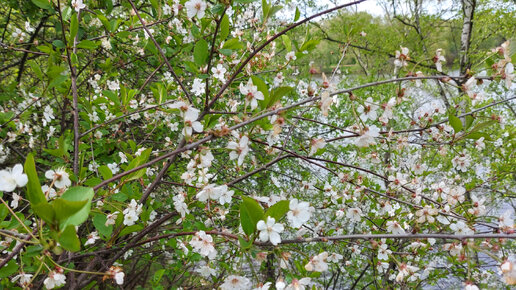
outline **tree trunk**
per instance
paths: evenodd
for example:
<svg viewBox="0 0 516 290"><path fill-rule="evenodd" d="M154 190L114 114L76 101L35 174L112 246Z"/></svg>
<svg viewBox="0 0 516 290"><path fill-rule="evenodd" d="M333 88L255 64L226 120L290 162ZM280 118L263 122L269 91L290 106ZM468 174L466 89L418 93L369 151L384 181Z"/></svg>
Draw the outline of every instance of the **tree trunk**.
<svg viewBox="0 0 516 290"><path fill-rule="evenodd" d="M469 50L473 24L474 12L476 4L476 0L461 0L462 4L463 16L463 25L461 37L460 65L460 70L461 74L465 74L470 67Z"/></svg>

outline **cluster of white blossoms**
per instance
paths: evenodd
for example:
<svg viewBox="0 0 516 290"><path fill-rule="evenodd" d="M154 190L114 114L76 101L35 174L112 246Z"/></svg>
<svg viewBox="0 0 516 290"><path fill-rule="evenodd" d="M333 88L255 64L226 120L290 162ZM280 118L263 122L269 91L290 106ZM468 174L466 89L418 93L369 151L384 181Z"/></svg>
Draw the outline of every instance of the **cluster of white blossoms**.
<svg viewBox="0 0 516 290"><path fill-rule="evenodd" d="M205 85L202 81L201 79L195 78L192 85L192 94L193 92L195 96L200 96L205 93Z"/></svg>
<svg viewBox="0 0 516 290"><path fill-rule="evenodd" d="M452 159L452 163L456 170L464 172L467 172L470 168L472 160L470 156L465 151L461 153L460 153Z"/></svg>
<svg viewBox="0 0 516 290"><path fill-rule="evenodd" d="M440 100L433 100L430 102L426 103L419 107L418 107L414 113L414 117L421 122L421 125L426 125L426 123L430 123L430 122L434 121L436 116L439 115L446 113L446 109L442 101Z"/></svg>
<svg viewBox="0 0 516 290"><path fill-rule="evenodd" d="M376 143L375 138L379 136L380 134L380 129L375 125L370 125L372 126L364 127L362 128L359 133L360 136L355 140L355 145L358 147L367 147L371 145L375 145Z"/></svg>
<svg viewBox="0 0 516 290"><path fill-rule="evenodd" d="M58 287L60 287L66 284L66 277L63 273L63 271L60 267L58 270L52 271L48 274L48 277L44 280L44 284L47 289L52 289Z"/></svg>
<svg viewBox="0 0 516 290"><path fill-rule="evenodd" d="M211 235L207 235L204 231L198 231L194 236L192 239L189 244L193 247L193 251L200 254L201 255L210 259L214 259L216 257L217 253L216 248L215 250L213 239Z"/></svg>
<svg viewBox="0 0 516 290"><path fill-rule="evenodd" d="M207 184L202 190L197 193L196 197L199 201L204 202L210 199L213 200L218 200L221 205L227 204L231 203L234 192L233 190L229 190L226 184L218 186L215 184Z"/></svg>
<svg viewBox="0 0 516 290"><path fill-rule="evenodd" d="M141 215L143 205L136 202L136 200L132 199L128 207L123 211L124 217L123 225L129 226L134 225L136 221L138 221L140 213Z"/></svg>
<svg viewBox="0 0 516 290"><path fill-rule="evenodd" d="M507 89L510 89L512 85L512 81L516 76L514 72L514 65L511 58L511 47L510 40L507 40L498 47L492 51L503 56L498 62L493 65L493 67L496 71L496 74L501 76L505 81Z"/></svg>
<svg viewBox="0 0 516 290"><path fill-rule="evenodd" d="M399 272L397 276L396 277L396 281L398 282L402 282L407 276L409 281L415 281L420 278L418 273L415 273L420 269L417 267L413 266L403 263L402 264L398 266Z"/></svg>

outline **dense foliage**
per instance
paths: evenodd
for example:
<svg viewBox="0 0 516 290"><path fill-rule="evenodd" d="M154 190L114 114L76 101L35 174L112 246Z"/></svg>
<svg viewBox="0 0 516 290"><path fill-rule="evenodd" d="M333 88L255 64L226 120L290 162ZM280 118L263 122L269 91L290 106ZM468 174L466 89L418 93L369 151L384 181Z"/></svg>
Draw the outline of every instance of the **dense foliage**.
<svg viewBox="0 0 516 290"><path fill-rule="evenodd" d="M350 9L364 0L323 8L312 2L234 0L214 2L202 0L36 0L26 1L8 0L0 9L0 198L0 288L180 288L260 289L351 288L409 288L435 285L473 289L480 287L501 288L516 284L515 225L514 214L516 122L514 77L516 10L505 1L461 0L451 10L429 9L419 1L386 1L384 15L376 17Z"/></svg>

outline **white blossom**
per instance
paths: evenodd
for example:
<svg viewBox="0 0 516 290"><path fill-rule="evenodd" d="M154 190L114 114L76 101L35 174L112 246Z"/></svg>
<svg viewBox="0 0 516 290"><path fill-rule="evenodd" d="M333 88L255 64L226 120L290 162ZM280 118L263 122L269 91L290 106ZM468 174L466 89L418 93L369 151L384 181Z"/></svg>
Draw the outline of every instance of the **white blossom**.
<svg viewBox="0 0 516 290"><path fill-rule="evenodd" d="M20 164L16 164L14 167L6 169L0 171L0 191L6 192L10 192L14 191L18 187L22 187L26 185L28 181L27 175L23 173L23 166Z"/></svg>
<svg viewBox="0 0 516 290"><path fill-rule="evenodd" d="M45 177L48 179L53 180L54 185L55 187L60 189L71 186L71 181L69 177L69 175L66 171L65 168L62 167L55 170L49 170L45 172Z"/></svg>
<svg viewBox="0 0 516 290"><path fill-rule="evenodd" d="M190 18L197 16L198 19L202 19L204 17L207 6L206 2L202 0L191 0L187 2L186 1L185 5L187 12L187 16Z"/></svg>
<svg viewBox="0 0 516 290"><path fill-rule="evenodd" d="M53 289L53 288L62 286L66 284L66 276L61 273L54 271L53 271L49 273L47 278L44 280L44 284L47 289Z"/></svg>
<svg viewBox="0 0 516 290"><path fill-rule="evenodd" d="M305 265L305 270L310 271L323 272L328 270L327 260L328 256L328 252L323 252L311 258L308 264Z"/></svg>
<svg viewBox="0 0 516 290"><path fill-rule="evenodd" d="M293 228L299 228L309 220L311 216L311 214L314 209L308 202L300 202L296 199L292 199L289 204L289 209L290 209L287 213L287 218Z"/></svg>
<svg viewBox="0 0 516 290"><path fill-rule="evenodd" d="M259 235L260 241L265 242L270 241L273 245L277 245L282 242L281 241L280 233L284 231L284 227L281 223L276 223L275 219L271 217L267 217L267 221L265 222L261 219L257 224L257 230L261 231L260 232Z"/></svg>

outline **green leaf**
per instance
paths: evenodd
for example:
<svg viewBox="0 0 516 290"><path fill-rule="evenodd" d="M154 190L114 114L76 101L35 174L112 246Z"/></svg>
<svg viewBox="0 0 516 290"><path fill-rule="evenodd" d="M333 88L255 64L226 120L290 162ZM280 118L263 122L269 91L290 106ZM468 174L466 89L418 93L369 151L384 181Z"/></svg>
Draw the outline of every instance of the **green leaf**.
<svg viewBox="0 0 516 290"><path fill-rule="evenodd" d="M99 173L101 174L103 179L105 180L111 178L113 175L111 170L108 166L104 165L98 168Z"/></svg>
<svg viewBox="0 0 516 290"><path fill-rule="evenodd" d="M37 6L43 9L52 9L52 6L50 0L32 0L32 4L33 3Z"/></svg>
<svg viewBox="0 0 516 290"><path fill-rule="evenodd" d="M300 17L300 12L297 6L296 8L294 20L294 22L298 21Z"/></svg>
<svg viewBox="0 0 516 290"><path fill-rule="evenodd" d="M233 52L231 49L219 49L218 52L222 54L227 56L231 56Z"/></svg>
<svg viewBox="0 0 516 290"><path fill-rule="evenodd" d="M288 52L292 51L292 47L290 38L285 34L283 35L282 36L282 40L286 50Z"/></svg>
<svg viewBox="0 0 516 290"><path fill-rule="evenodd" d="M238 238L240 246L241 246L242 250L245 250L250 248L252 244L252 241L247 241L241 237L239 236Z"/></svg>
<svg viewBox="0 0 516 290"><path fill-rule="evenodd" d="M463 126L462 122L459 118L452 114L449 114L449 122L453 129L454 129L455 133L459 133L462 130Z"/></svg>
<svg viewBox="0 0 516 290"><path fill-rule="evenodd" d="M226 14L225 14L222 19L220 25L220 38L221 40L225 40L228 37L229 33L230 24L228 15Z"/></svg>
<svg viewBox="0 0 516 290"><path fill-rule="evenodd" d="M74 252L79 251L80 249L80 241L76 233L75 227L72 225L68 225L62 232L58 234L58 241L63 248L69 251Z"/></svg>
<svg viewBox="0 0 516 290"><path fill-rule="evenodd" d="M17 272L19 266L15 260L16 259L13 259L6 264L6 265L1 268L0 269L0 279L2 279L8 277Z"/></svg>
<svg viewBox="0 0 516 290"><path fill-rule="evenodd" d="M45 222L49 224L53 224L55 219L55 212L53 206L48 203L38 203L40 204L32 205L31 207L35 214L45 221Z"/></svg>
<svg viewBox="0 0 516 290"><path fill-rule="evenodd" d="M149 148L147 149L141 153L141 155L133 159L125 170L127 171L134 168L139 166L145 163L148 159L152 150L153 149ZM122 178L122 181L126 181L135 180L140 178L145 174L146 170L144 167L143 169L139 170L128 175Z"/></svg>
<svg viewBox="0 0 516 290"><path fill-rule="evenodd" d="M282 200L269 207L265 213L265 216L269 216L274 218L277 222L278 221L289 211L289 201L287 200Z"/></svg>
<svg viewBox="0 0 516 290"><path fill-rule="evenodd" d="M472 115L467 115L465 118L465 130L469 129L474 121L474 117L470 116Z"/></svg>
<svg viewBox="0 0 516 290"><path fill-rule="evenodd" d="M491 120L484 122L477 125L471 130L471 133L476 132L477 132L494 124L497 123L495 120Z"/></svg>
<svg viewBox="0 0 516 290"><path fill-rule="evenodd" d="M283 8L284 7L280 5L276 5L271 7L267 16L267 18L270 18L271 17Z"/></svg>
<svg viewBox="0 0 516 290"><path fill-rule="evenodd" d="M98 232L102 235L106 237L110 237L113 231L113 227L112 225L108 226L105 225L107 218L104 214L95 214L93 218L93 223Z"/></svg>
<svg viewBox="0 0 516 290"><path fill-rule="evenodd" d="M267 0L262 0L262 17L264 21L267 19L269 12L270 7L268 3L267 4Z"/></svg>
<svg viewBox="0 0 516 290"><path fill-rule="evenodd" d="M60 222L60 228L63 228L69 225L77 226L81 224L86 221L90 212L91 208L91 201L94 195L93 188L76 186L68 189L61 197L61 199L72 202L82 202L86 201L82 208L62 222Z"/></svg>
<svg viewBox="0 0 516 290"><path fill-rule="evenodd" d="M60 48L65 48L65 45L63 41L61 40L54 40L52 43L55 47Z"/></svg>
<svg viewBox="0 0 516 290"><path fill-rule="evenodd" d="M98 43L90 40L82 40L82 41L78 43L77 47L79 48L86 49L90 50L95 49L98 47Z"/></svg>
<svg viewBox="0 0 516 290"><path fill-rule="evenodd" d="M205 64L207 60L209 51L208 50L208 44L204 39L200 39L196 44L194 50L194 61L197 65L201 66Z"/></svg>
<svg viewBox="0 0 516 290"><path fill-rule="evenodd" d="M293 89L292 87L284 86L283 87L279 87L272 90L270 99L269 99L267 104L267 108L272 106L273 105L284 96L290 93Z"/></svg>
<svg viewBox="0 0 516 290"><path fill-rule="evenodd" d="M473 139L476 140L482 137L484 137L485 140L491 140L491 138L489 134L481 132L473 132L475 133L470 133L465 136L465 138L469 139Z"/></svg>
<svg viewBox="0 0 516 290"><path fill-rule="evenodd" d="M242 202L240 205L240 219L243 231L248 235L249 235L255 232L258 221L262 220L264 215L263 209L259 203L255 200L246 196L242 196Z"/></svg>
<svg viewBox="0 0 516 290"><path fill-rule="evenodd" d="M105 96L110 100L114 102L115 104L119 104L120 102L119 97L118 99L117 93L114 92L109 90L105 90L101 93Z"/></svg>
<svg viewBox="0 0 516 290"><path fill-rule="evenodd" d="M27 189L27 198L31 204L31 205L43 203L47 203L46 198L41 188L35 166L34 158L32 154L33 153L29 153L26 159L24 166L24 171L26 175L27 173L28 178Z"/></svg>
<svg viewBox="0 0 516 290"><path fill-rule="evenodd" d="M319 44L320 40L316 39L312 39L305 42L299 50L302 52L304 51L308 51L312 50Z"/></svg>
<svg viewBox="0 0 516 290"><path fill-rule="evenodd" d="M71 18L70 27L70 34L68 42L71 43L73 43L73 41L78 32L78 26L79 28L78 21L78 15L74 13Z"/></svg>
<svg viewBox="0 0 516 290"><path fill-rule="evenodd" d="M49 84L47 90L50 90L52 88L57 87L61 84L69 79L69 76L65 75L59 75L52 79L52 80Z"/></svg>
<svg viewBox="0 0 516 290"><path fill-rule="evenodd" d="M143 229L143 225L140 224L136 224L131 226L126 227L120 231L119 236L120 237L127 235L131 233L139 231Z"/></svg>
<svg viewBox="0 0 516 290"><path fill-rule="evenodd" d="M223 4L219 3L215 5L211 8L211 12L214 14L220 14L224 11L224 7L225 7Z"/></svg>
<svg viewBox="0 0 516 290"><path fill-rule="evenodd" d="M56 199L51 203L53 207L55 214L55 218L60 222L65 221L66 219L80 211L86 204L89 200L75 201L69 201L62 198L57 198L59 199Z"/></svg>
<svg viewBox="0 0 516 290"><path fill-rule="evenodd" d="M237 38L233 38L226 41L223 46L223 49L240 49L244 47L244 46Z"/></svg>
<svg viewBox="0 0 516 290"><path fill-rule="evenodd" d="M167 269L160 269L156 271L153 278L153 282L155 285L159 284L166 270Z"/></svg>
<svg viewBox="0 0 516 290"><path fill-rule="evenodd" d="M102 14L101 13L103 12L98 11L97 14L98 19L99 19L104 26L106 30L110 31L111 29L111 25L106 17Z"/></svg>
<svg viewBox="0 0 516 290"><path fill-rule="evenodd" d="M4 221L4 220L7 216L8 213L9 215L9 211L6 206L5 204L4 206L3 202L1 205L0 203L0 222Z"/></svg>
<svg viewBox="0 0 516 290"><path fill-rule="evenodd" d="M31 60L27 62L33 71L40 80L43 80L44 76L44 75L39 65L37 64L32 60Z"/></svg>

